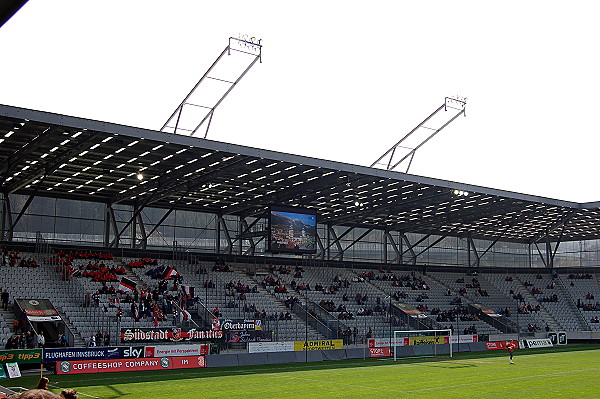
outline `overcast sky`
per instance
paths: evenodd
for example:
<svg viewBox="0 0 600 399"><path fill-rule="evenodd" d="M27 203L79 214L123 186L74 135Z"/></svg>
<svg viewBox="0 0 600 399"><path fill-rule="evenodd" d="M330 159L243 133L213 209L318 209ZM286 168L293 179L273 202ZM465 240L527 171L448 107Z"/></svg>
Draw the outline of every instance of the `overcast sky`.
<svg viewBox="0 0 600 399"><path fill-rule="evenodd" d="M596 179L600 138L596 115L600 109L599 1L324 1L152 1L31 0L0 29L0 103L116 123L159 130L174 109L227 45L228 38L241 33L263 39L263 62L254 66L214 113L208 139L368 166L445 101L446 95L467 97L467 117L460 117L417 152L409 173L576 202L600 201L600 186Z"/></svg>

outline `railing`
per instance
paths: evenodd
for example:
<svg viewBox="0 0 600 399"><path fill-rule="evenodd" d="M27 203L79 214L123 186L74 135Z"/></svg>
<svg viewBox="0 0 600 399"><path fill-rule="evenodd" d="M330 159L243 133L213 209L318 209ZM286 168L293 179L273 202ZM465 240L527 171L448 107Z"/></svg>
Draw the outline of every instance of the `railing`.
<svg viewBox="0 0 600 399"><path fill-rule="evenodd" d="M433 325L433 320L426 316L422 318L414 317L410 316L393 304L390 309L390 314L399 318L406 326L416 330L423 330L432 329Z"/></svg>
<svg viewBox="0 0 600 399"><path fill-rule="evenodd" d="M486 313L482 311L479 307L469 304L468 306L470 310L477 312L477 317L481 320L485 322L495 328L504 333L516 333L520 331L519 327L516 323L509 319L504 316L499 315L495 317L493 317Z"/></svg>
<svg viewBox="0 0 600 399"><path fill-rule="evenodd" d="M568 301L568 306L572 309L582 326L583 327L588 329L590 332L592 329L585 317L581 313L578 307L575 305L576 301L573 297L570 291L564 286L564 282L560 279L555 279L558 280L557 285L564 296L568 296L569 301Z"/></svg>
<svg viewBox="0 0 600 399"><path fill-rule="evenodd" d="M334 333L331 328L326 325L320 320L311 312L309 310L309 306L306 306L299 302L296 302L293 307L292 310L298 315L309 325L314 329L327 338L335 338L337 331Z"/></svg>
<svg viewBox="0 0 600 399"><path fill-rule="evenodd" d="M188 324L192 324L196 326L196 328L201 329L200 325L199 325L195 322L191 316L191 313L187 312L190 314L190 318L187 320L183 320L188 322ZM180 307L177 303L173 302L173 307L178 311L180 315L182 314L184 310Z"/></svg>
<svg viewBox="0 0 600 399"><path fill-rule="evenodd" d="M209 310L203 302L199 300L197 303L196 313L204 325L204 327L211 327L211 319L217 319L217 318L213 313L213 312Z"/></svg>
<svg viewBox="0 0 600 399"><path fill-rule="evenodd" d="M339 333L340 329L345 330L349 327L340 320L332 315L331 313L318 304L314 302L307 300L307 308L319 321L322 324L330 331L330 335L324 335L329 338L340 338ZM336 324L333 327L332 324Z"/></svg>
<svg viewBox="0 0 600 399"><path fill-rule="evenodd" d="M66 337L66 342L68 347L72 347L75 346L75 335L69 327L64 320L63 321L62 325L59 325L59 331L63 333ZM60 331L61 329L60 327L64 327L64 331Z"/></svg>

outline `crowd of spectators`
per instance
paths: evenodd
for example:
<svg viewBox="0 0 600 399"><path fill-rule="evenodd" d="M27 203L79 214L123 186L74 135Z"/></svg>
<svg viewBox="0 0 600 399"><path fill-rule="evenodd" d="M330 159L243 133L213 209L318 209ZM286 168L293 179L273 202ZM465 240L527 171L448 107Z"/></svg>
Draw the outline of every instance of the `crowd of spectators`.
<svg viewBox="0 0 600 399"><path fill-rule="evenodd" d="M580 274L574 274L572 273L568 275L568 279L592 279L593 277L593 275L589 273L583 273L585 274L578 273Z"/></svg>
<svg viewBox="0 0 600 399"><path fill-rule="evenodd" d="M534 312L538 313L541 309L541 306L538 304L534 306L530 304L525 304L517 307L517 312L520 314L529 314Z"/></svg>
<svg viewBox="0 0 600 399"><path fill-rule="evenodd" d="M584 311L600 311L600 302L594 302L596 303L591 302L595 299L594 295L592 293L588 292L585 296L584 300L579 299L578 298L576 307ZM590 302L585 302L583 301L590 301Z"/></svg>
<svg viewBox="0 0 600 399"><path fill-rule="evenodd" d="M5 349L26 349L41 348L45 347L46 339L42 332L37 333L31 330L27 331L13 334L7 341L5 345Z"/></svg>
<svg viewBox="0 0 600 399"><path fill-rule="evenodd" d="M22 257L20 252L16 250L10 250L3 245L0 251L1 258L1 264L4 266L8 264L9 266L28 267L38 267L39 265L36 260L30 257L28 258Z"/></svg>
<svg viewBox="0 0 600 399"><path fill-rule="evenodd" d="M127 273L123 267L112 266L108 266L104 263L112 263L112 254L107 254L91 252L80 252L70 251L72 252L57 251L54 256L50 259L50 264L56 264L55 270L60 273L62 280L69 280L73 277L87 277L96 282L114 282L119 281L119 276ZM86 265L85 260L88 261Z"/></svg>
<svg viewBox="0 0 600 399"><path fill-rule="evenodd" d="M95 334L91 334L88 338L86 343L88 347L105 346L109 346L110 344L110 334L106 331L99 331Z"/></svg>

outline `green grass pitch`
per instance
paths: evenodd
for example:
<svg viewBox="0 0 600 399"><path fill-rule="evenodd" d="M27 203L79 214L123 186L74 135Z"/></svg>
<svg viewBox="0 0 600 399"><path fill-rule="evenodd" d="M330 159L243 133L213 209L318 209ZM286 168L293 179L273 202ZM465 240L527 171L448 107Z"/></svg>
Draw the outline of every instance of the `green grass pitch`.
<svg viewBox="0 0 600 399"><path fill-rule="evenodd" d="M129 399L182 398L380 398L593 398L600 398L600 345L570 345L561 348L515 351L515 365L510 365L506 351L494 351L482 353L460 353L451 358L436 358L404 359L397 361L375 359L230 368L215 368L137 373L132 372L62 376L48 375L55 392L60 392L57 387L78 389L81 398L125 398ZM35 386L39 377L27 376L18 380L2 381L7 385Z"/></svg>

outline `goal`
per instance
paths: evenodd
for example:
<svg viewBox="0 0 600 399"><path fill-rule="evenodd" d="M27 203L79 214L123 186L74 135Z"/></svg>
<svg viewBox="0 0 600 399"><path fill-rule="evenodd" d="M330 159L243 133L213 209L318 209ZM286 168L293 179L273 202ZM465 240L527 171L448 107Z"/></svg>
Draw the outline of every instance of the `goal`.
<svg viewBox="0 0 600 399"><path fill-rule="evenodd" d="M441 329L437 330L414 330L394 331L393 336L393 345L392 349L394 353L394 362L400 357L415 356L435 356L446 355L453 356L453 343L452 331L449 329Z"/></svg>

